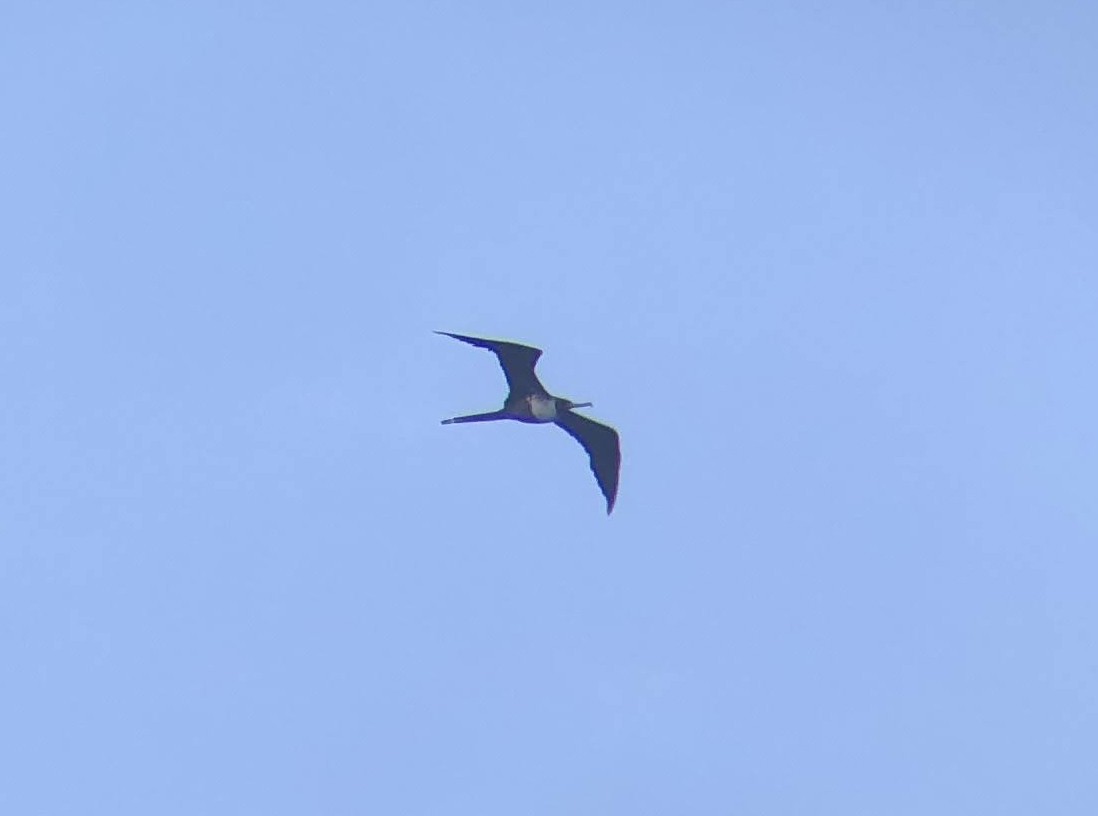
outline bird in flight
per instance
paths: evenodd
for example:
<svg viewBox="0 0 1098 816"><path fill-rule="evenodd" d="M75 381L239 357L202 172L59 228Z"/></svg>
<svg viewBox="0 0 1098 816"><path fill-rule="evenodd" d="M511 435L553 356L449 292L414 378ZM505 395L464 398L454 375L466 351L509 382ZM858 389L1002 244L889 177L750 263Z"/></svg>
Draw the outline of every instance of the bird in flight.
<svg viewBox="0 0 1098 816"><path fill-rule="evenodd" d="M618 488L620 464L619 436L616 430L577 413L572 409L592 406L590 402L578 403L549 394L535 375L535 366L542 353L540 349L511 342L486 339L444 332L435 332L478 347L491 350L497 357L510 389L502 410L444 419L442 424L504 420L516 420L529 423L554 423L575 439L588 453L591 469L606 501L608 515L613 510Z"/></svg>

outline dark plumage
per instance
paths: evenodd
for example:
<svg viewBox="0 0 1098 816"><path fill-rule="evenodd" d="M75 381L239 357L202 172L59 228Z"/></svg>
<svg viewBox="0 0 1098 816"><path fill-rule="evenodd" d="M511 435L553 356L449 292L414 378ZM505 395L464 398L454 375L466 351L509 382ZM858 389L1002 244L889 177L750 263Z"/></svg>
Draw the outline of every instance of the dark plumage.
<svg viewBox="0 0 1098 816"><path fill-rule="evenodd" d="M617 495L620 466L620 446L617 430L574 412L573 408L590 406L592 403L577 403L548 393L535 374L535 366L542 353L540 349L506 341L492 340L444 332L436 332L495 353L507 380L509 393L501 410L446 419L442 424L489 421L509 419L532 423L555 423L576 440L588 453L591 469L606 500L608 514L612 511Z"/></svg>

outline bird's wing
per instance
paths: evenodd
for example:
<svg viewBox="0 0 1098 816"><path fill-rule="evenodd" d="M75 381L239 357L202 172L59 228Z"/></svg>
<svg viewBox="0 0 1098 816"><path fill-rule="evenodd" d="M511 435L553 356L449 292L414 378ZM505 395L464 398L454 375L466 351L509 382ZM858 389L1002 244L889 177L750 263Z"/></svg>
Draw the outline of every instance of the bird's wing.
<svg viewBox="0 0 1098 816"><path fill-rule="evenodd" d="M577 440L589 455L591 469L607 502L607 514L612 511L617 495L620 467L620 447L618 434L615 429L597 422L587 417L568 410L561 413L555 423Z"/></svg>
<svg viewBox="0 0 1098 816"><path fill-rule="evenodd" d="M478 347L490 350L496 354L509 386L511 393L516 396L525 396L532 393L548 395L534 372L534 368L542 353L540 349L506 341L492 340L443 332L436 332Z"/></svg>

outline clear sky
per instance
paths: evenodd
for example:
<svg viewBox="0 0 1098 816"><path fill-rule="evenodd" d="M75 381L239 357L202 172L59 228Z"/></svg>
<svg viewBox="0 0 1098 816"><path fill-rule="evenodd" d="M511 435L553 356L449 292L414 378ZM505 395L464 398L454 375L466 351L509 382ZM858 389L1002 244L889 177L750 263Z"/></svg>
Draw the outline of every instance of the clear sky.
<svg viewBox="0 0 1098 816"><path fill-rule="evenodd" d="M1089 814L1098 812L1098 364L1098 8L1091 2L123 2L5 3L0 26L0 812L22 816L369 814L504 816ZM441 427L439 419L498 408L505 385L491 354L430 333L437 328L542 346L542 381L621 431L624 458L618 507L609 519L581 449L559 429L506 423Z"/></svg>

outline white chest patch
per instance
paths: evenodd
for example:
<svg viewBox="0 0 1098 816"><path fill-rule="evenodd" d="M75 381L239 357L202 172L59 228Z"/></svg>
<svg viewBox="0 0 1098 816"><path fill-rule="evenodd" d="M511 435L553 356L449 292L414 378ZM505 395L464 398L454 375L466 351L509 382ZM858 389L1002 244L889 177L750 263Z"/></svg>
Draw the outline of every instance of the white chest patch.
<svg viewBox="0 0 1098 816"><path fill-rule="evenodd" d="M529 403L531 412L534 418L540 421L552 421L556 419L557 413L556 405L554 400L534 395L529 397Z"/></svg>

